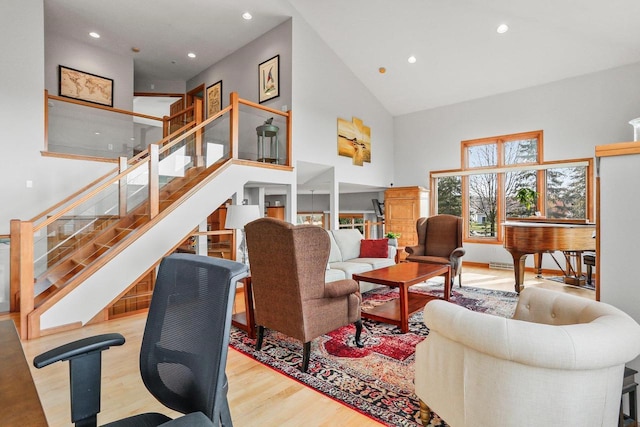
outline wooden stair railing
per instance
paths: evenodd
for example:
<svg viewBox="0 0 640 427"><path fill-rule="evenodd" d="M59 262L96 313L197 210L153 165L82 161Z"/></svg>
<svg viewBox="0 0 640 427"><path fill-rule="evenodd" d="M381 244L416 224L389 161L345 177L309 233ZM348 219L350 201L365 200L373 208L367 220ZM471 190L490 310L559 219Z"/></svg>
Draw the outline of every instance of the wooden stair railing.
<svg viewBox="0 0 640 427"><path fill-rule="evenodd" d="M202 122L190 123L128 160L120 159L120 167L88 185L29 221L11 220L11 311L20 311L21 326L20 331L22 338L32 338L40 335L38 314L33 325L27 325L36 313L51 307L63 295L68 293L122 250L122 243L129 235L135 238L136 230L147 228L159 213L176 203L180 203L185 194L221 166L220 162L205 169L202 145L202 133L205 126L225 114L230 114L230 159L238 159L239 105L242 104L285 117L287 122L286 165L274 165L243 161L238 164L251 164L261 167L284 169L291 171L291 112L283 112L240 99L235 92L230 95L230 105L212 117ZM79 205L88 201L106 187L126 179L128 175L140 167L148 167L149 179L149 196L146 202L127 213L126 206L120 206L120 215L95 232L81 236L76 243L78 248L62 253L52 261L49 270L34 278L34 233L43 230ZM183 178L175 179L161 189L158 178L159 158L187 138L195 138L195 167ZM193 117L201 117L202 103L197 99ZM127 201L121 195L120 201Z"/></svg>

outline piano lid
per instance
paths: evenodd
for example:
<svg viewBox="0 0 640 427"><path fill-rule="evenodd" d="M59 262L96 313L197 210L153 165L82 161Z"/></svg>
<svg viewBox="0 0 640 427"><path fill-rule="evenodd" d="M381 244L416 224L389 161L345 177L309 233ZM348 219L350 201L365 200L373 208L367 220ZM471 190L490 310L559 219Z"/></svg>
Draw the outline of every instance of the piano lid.
<svg viewBox="0 0 640 427"><path fill-rule="evenodd" d="M555 219L539 217L524 217L522 218L509 218L501 225L506 226L535 227L572 227L577 226L594 227L596 223L591 223L586 219Z"/></svg>

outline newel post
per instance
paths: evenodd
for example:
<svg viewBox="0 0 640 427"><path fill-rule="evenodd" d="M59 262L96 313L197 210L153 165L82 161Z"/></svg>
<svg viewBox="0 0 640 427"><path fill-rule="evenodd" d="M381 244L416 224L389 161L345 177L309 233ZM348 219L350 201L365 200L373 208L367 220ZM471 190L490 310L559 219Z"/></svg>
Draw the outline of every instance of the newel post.
<svg viewBox="0 0 640 427"><path fill-rule="evenodd" d="M149 217L152 219L159 214L159 146L156 144L149 144L149 195L148 199L149 205Z"/></svg>
<svg viewBox="0 0 640 427"><path fill-rule="evenodd" d="M28 328L27 317L34 309L34 247L33 226L33 222L25 222L15 219L10 222L11 243L10 248L10 288L11 298L10 303L12 312L20 310L20 335L22 339L28 339ZM19 296L20 303L18 308L17 300Z"/></svg>
<svg viewBox="0 0 640 427"><path fill-rule="evenodd" d="M239 113L238 92L231 92L230 97L230 103L231 107L230 114L230 158L234 159L238 159L239 143Z"/></svg>

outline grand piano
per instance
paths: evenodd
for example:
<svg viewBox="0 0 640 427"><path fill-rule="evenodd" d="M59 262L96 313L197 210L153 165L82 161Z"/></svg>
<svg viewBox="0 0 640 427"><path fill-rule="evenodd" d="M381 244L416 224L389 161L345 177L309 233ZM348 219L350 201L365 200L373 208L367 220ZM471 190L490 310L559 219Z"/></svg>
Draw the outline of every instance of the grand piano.
<svg viewBox="0 0 640 427"><path fill-rule="evenodd" d="M595 224L576 221L563 221L538 218L529 220L508 221L504 223L504 248L511 253L514 262L515 284L515 289L519 294L524 278L526 254L534 254L537 272L539 276L542 270L541 266L543 253L557 251L569 252L596 251ZM581 259L576 262L581 263Z"/></svg>

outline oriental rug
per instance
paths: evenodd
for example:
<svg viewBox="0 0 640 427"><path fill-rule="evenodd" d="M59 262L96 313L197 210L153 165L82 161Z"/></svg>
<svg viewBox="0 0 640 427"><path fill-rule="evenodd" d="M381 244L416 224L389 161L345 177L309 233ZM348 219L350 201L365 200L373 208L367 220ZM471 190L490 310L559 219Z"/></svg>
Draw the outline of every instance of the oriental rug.
<svg viewBox="0 0 640 427"><path fill-rule="evenodd" d="M388 426L419 426L419 404L414 392L414 354L416 345L428 335L428 329L422 321L422 310L410 317L410 331L403 335L396 326L364 319L362 336L364 348L357 348L354 342L355 326L349 325L313 340L308 372L303 374L299 369L302 357L302 343L277 332L266 330L261 352L255 350L255 340L248 338L246 332L232 327L230 344L233 348L276 370L365 415ZM451 301L475 311L510 317L513 313L517 300L517 293L455 286ZM382 287L363 294L363 305L376 305L398 296L397 289ZM443 295L442 283L427 282L412 286L411 292L421 292L439 296ZM436 415L433 426L447 426Z"/></svg>

